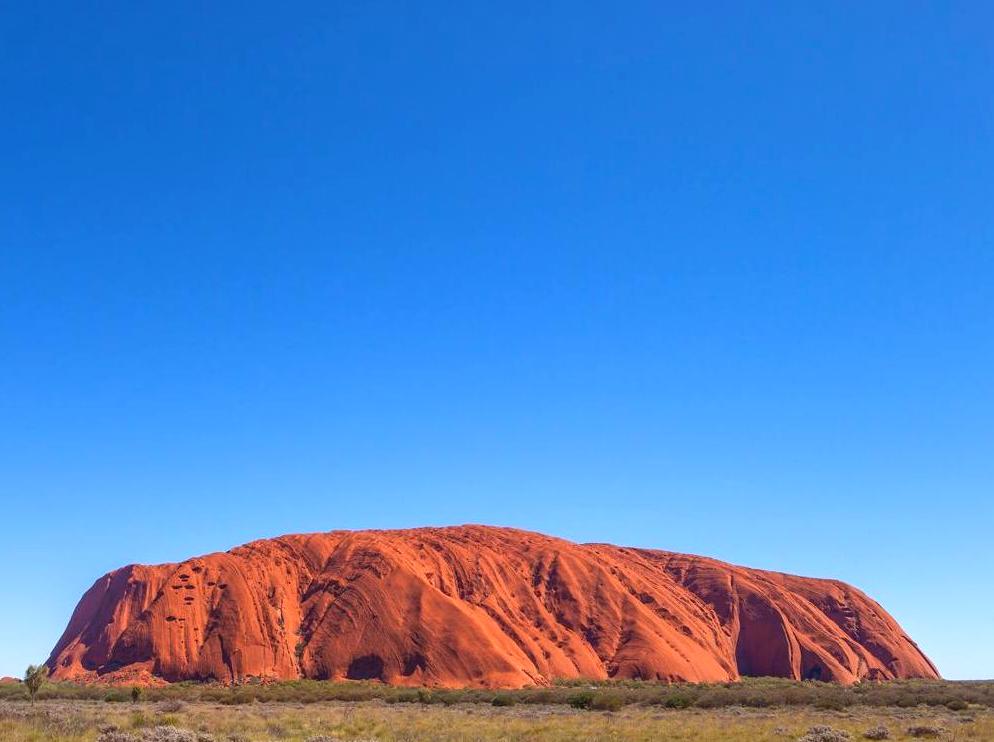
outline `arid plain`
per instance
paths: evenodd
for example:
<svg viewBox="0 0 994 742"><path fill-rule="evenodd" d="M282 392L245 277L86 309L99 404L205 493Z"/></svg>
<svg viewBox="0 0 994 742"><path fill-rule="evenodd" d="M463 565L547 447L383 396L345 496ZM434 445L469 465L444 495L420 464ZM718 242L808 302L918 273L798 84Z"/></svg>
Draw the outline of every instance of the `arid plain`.
<svg viewBox="0 0 994 742"><path fill-rule="evenodd" d="M994 739L994 683L922 680L869 683L846 687L833 683L776 679L749 679L731 684L665 684L648 682L596 683L575 682L518 690L432 690L392 687L380 683L303 681L237 687L183 683L145 690L67 683L46 683L32 703L23 684L0 685L0 739L72 742L258 742L284 739L294 742L456 740L672 740L841 742L864 739L931 739L984 741Z"/></svg>

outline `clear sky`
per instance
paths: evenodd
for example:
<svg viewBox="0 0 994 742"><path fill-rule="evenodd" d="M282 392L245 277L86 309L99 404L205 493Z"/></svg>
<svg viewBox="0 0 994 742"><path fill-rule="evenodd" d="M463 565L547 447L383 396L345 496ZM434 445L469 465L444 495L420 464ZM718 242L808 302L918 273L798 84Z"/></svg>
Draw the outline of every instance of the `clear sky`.
<svg viewBox="0 0 994 742"><path fill-rule="evenodd" d="M170 561L285 532L479 522L523 527L566 537L701 553L748 565L851 581L884 603L949 678L994 677L994 390L994 12L990 3L291 3L52 3L6 3L0 11L0 409L0 675L46 659L82 592L102 573L127 563Z"/></svg>

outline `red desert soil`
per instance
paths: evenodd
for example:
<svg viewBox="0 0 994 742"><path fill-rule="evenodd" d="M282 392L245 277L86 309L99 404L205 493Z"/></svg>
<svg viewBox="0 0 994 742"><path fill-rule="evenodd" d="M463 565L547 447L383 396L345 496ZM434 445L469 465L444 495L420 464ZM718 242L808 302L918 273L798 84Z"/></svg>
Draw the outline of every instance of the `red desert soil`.
<svg viewBox="0 0 994 742"><path fill-rule="evenodd" d="M391 531L343 531L278 537L174 564L125 566L100 578L83 596L48 662L55 678L118 683L157 683L189 679L376 679L402 685L511 687L546 683L555 678L635 678L671 681L726 681L749 675L855 682L862 679L937 678L937 670L889 614L860 591L839 581L807 578L740 567L701 557L600 544L579 544L530 532L496 527L464 526Z"/></svg>

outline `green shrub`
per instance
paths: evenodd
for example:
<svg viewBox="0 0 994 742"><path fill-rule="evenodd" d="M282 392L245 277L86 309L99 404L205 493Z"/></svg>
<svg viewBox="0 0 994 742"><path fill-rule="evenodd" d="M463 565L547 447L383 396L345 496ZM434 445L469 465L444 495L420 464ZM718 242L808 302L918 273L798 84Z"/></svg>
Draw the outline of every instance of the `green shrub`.
<svg viewBox="0 0 994 742"><path fill-rule="evenodd" d="M437 702L437 699L432 692L421 687L417 692L417 701L422 704L432 704Z"/></svg>
<svg viewBox="0 0 994 742"><path fill-rule="evenodd" d="M675 709L684 709L690 707L694 702L690 696L682 694L675 694L666 697L663 703L664 707Z"/></svg>
<svg viewBox="0 0 994 742"><path fill-rule="evenodd" d="M587 691L575 693L567 697L567 704L574 708L583 709L589 709L594 699L594 693Z"/></svg>
<svg viewBox="0 0 994 742"><path fill-rule="evenodd" d="M403 690L401 691L386 697L386 703L414 703L419 701L419 694L413 690Z"/></svg>
<svg viewBox="0 0 994 742"><path fill-rule="evenodd" d="M230 705L264 702L305 704L332 701L364 702L377 699L387 703L471 703L492 704L496 695L505 696L518 704L555 704L595 709L594 700L603 696L617 697L622 705L639 704L673 708L720 708L732 706L766 707L770 706L809 707L841 710L855 705L870 707L913 707L924 704L952 712L977 707L994 708L994 682L965 682L934 680L911 680L864 683L850 687L819 681L797 682L780 678L745 678L739 682L697 684L626 680L560 680L549 686L496 691L480 688L438 689L394 687L379 682L299 680L274 683L228 686L217 683L186 682L140 689L140 700L155 704L156 711L165 712L182 709L182 701L201 701ZM37 699L55 699L123 702L131 700L131 687L120 688L47 680L37 693ZM28 699L29 693L24 683L0 685L0 700ZM608 710L619 701L603 701Z"/></svg>
<svg viewBox="0 0 994 742"><path fill-rule="evenodd" d="M562 703L559 693L555 690L543 688L544 689L533 690L522 694L519 700L523 703L530 704L547 704Z"/></svg>
<svg viewBox="0 0 994 742"><path fill-rule="evenodd" d="M701 708L718 708L733 705L732 696L724 690L714 689L703 694L696 700L695 705Z"/></svg>
<svg viewBox="0 0 994 742"><path fill-rule="evenodd" d="M45 682L49 674L49 668L45 664L38 666L30 665L25 672L23 683L28 689L30 698L33 701L38 691Z"/></svg>
<svg viewBox="0 0 994 742"><path fill-rule="evenodd" d="M596 694L590 703L589 708L593 710L608 711L619 711L625 704L625 700L624 696L618 693L608 693L606 694Z"/></svg>

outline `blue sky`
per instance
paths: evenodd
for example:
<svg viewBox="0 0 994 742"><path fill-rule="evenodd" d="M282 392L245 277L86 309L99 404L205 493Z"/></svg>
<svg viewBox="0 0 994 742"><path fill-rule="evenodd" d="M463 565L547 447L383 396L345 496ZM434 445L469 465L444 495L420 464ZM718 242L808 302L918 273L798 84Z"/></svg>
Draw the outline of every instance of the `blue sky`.
<svg viewBox="0 0 994 742"><path fill-rule="evenodd" d="M218 4L9 4L0 11L0 413L1 675L46 658L81 594L100 574L127 563L171 561L279 533L477 522L512 525L572 538L701 553L744 564L851 581L884 603L949 678L994 678L994 598L991 593L994 460L994 95L994 13L986 3L666 4L297 3L290 6Z"/></svg>

